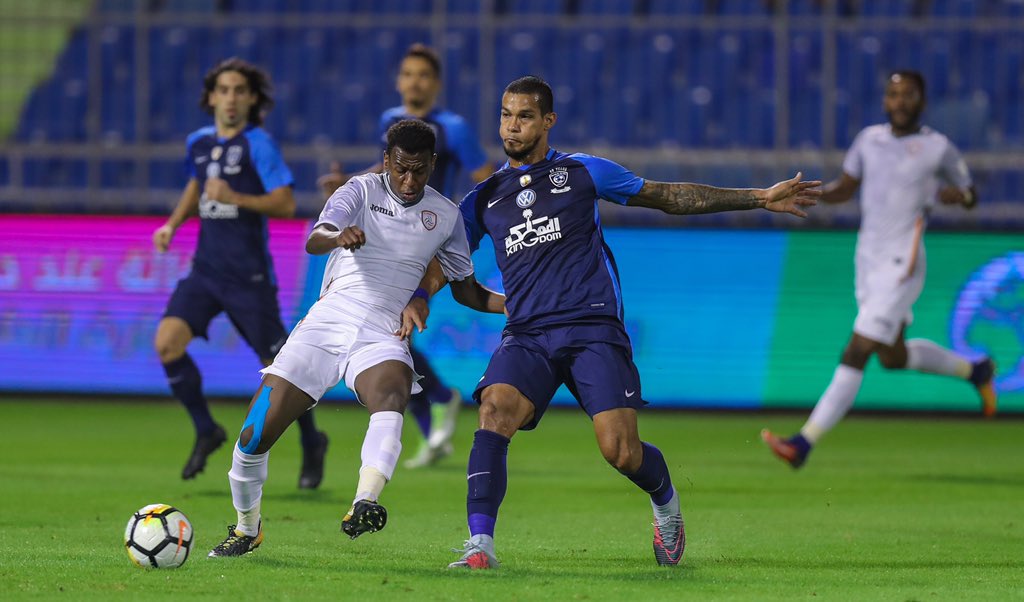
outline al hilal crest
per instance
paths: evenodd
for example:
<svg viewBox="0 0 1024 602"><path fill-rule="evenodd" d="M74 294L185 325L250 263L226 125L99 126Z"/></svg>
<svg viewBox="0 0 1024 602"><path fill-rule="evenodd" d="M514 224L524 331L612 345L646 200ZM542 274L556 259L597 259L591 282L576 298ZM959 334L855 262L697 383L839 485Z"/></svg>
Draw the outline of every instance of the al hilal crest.
<svg viewBox="0 0 1024 602"><path fill-rule="evenodd" d="M437 223L437 215L431 211L425 210L421 212L421 220L423 224L427 230L432 230L436 227Z"/></svg>
<svg viewBox="0 0 1024 602"><path fill-rule="evenodd" d="M519 207L524 209L530 207L536 201L536 195L534 191L530 189L527 189L520 192L516 198L516 203Z"/></svg>
<svg viewBox="0 0 1024 602"><path fill-rule="evenodd" d="M563 187L567 183L568 177L568 171L566 167L554 167L549 174L549 178L552 184L557 188Z"/></svg>

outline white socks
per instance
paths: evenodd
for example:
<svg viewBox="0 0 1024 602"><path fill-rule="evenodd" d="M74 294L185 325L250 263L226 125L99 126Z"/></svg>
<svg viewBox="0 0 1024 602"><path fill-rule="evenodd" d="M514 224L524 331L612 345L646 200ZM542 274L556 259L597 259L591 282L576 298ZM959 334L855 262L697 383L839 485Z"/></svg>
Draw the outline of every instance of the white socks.
<svg viewBox="0 0 1024 602"><path fill-rule="evenodd" d="M832 381L815 406L808 420L800 432L813 446L819 438L833 428L848 411L853 404L863 379L863 371L851 367L841 363L836 369Z"/></svg>
<svg viewBox="0 0 1024 602"><path fill-rule="evenodd" d="M402 448L401 437L403 418L401 413L390 411L383 411L371 414L361 453L362 466L359 472L360 476L355 500L367 499L377 501L384 486L392 477Z"/></svg>
<svg viewBox="0 0 1024 602"><path fill-rule="evenodd" d="M673 487L673 494L669 501L664 506L658 506L651 500L651 505L653 509L656 522L660 524L681 512L678 492Z"/></svg>
<svg viewBox="0 0 1024 602"><path fill-rule="evenodd" d="M950 350L940 346L932 341L924 339L913 339L906 341L907 355L907 369L926 373L953 376L965 379L969 378L972 370L972 364L966 359Z"/></svg>
<svg viewBox="0 0 1024 602"><path fill-rule="evenodd" d="M262 454L248 454L240 450L237 445L233 445L233 457L231 469L228 473L232 495L232 500L238 516L237 530L245 535L254 536L258 535L260 520L260 505L263 485L267 478L269 451Z"/></svg>

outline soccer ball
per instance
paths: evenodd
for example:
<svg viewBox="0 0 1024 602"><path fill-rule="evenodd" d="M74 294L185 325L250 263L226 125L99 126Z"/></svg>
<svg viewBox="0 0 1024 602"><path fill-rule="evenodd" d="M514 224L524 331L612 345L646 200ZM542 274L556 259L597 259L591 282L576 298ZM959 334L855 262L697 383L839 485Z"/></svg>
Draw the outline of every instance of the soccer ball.
<svg viewBox="0 0 1024 602"><path fill-rule="evenodd" d="M124 539L127 552L133 563L142 568L175 568L180 566L187 560L193 540L193 528L189 520L180 510L165 504L151 504L140 509L132 515L127 524Z"/></svg>

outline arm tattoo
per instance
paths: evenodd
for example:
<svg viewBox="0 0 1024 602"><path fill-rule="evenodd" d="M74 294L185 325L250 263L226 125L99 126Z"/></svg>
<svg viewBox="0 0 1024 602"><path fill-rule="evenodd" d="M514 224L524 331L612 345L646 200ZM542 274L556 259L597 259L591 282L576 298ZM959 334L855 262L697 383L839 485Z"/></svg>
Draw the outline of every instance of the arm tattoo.
<svg viewBox="0 0 1024 602"><path fill-rule="evenodd" d="M664 182L646 181L638 193L629 200L629 205L653 208L672 214L698 214L751 209L765 207L764 199L758 199L754 189L740 189L720 188L697 184L677 182L668 183Z"/></svg>

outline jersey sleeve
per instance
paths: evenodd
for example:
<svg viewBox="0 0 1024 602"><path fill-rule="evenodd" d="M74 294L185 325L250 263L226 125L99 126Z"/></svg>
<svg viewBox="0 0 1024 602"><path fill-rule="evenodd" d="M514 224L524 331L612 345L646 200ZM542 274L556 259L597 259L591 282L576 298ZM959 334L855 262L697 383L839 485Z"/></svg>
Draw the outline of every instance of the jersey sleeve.
<svg viewBox="0 0 1024 602"><path fill-rule="evenodd" d="M197 179L197 172L195 166L195 161L192 155L192 148L195 142L201 135L199 131L191 133L187 138L184 162L184 167L188 179Z"/></svg>
<svg viewBox="0 0 1024 602"><path fill-rule="evenodd" d="M599 197L615 203L625 205L629 199L637 194L645 183L644 179L639 177L629 170L614 162L603 158L580 154L575 154L571 156L584 165L591 177Z"/></svg>
<svg viewBox="0 0 1024 602"><path fill-rule="evenodd" d="M335 191L326 203L314 227L324 224L329 224L340 230L354 223L357 215L364 205L366 196L364 186L356 179L351 179Z"/></svg>
<svg viewBox="0 0 1024 602"><path fill-rule="evenodd" d="M952 143L947 141L945 150L942 156L939 168L939 174L941 178L951 185L961 188L969 188L972 184L972 178L963 157Z"/></svg>
<svg viewBox="0 0 1024 602"><path fill-rule="evenodd" d="M436 255L446 277L449 281L461 281L474 273L469 244L467 240L467 232L462 215L457 215L456 222L448 238L439 249Z"/></svg>
<svg viewBox="0 0 1024 602"><path fill-rule="evenodd" d="M481 184L467 195L460 204L460 208L461 218L460 223L464 224L464 228L468 245L471 253L476 251L479 247L479 244L486 232L482 223L482 217L478 214L477 210L479 194L482 184Z"/></svg>
<svg viewBox="0 0 1024 602"><path fill-rule="evenodd" d="M449 122L448 131L452 148L462 168L471 172L478 169L488 162L487 156L473 130L463 118L459 117Z"/></svg>
<svg viewBox="0 0 1024 602"><path fill-rule="evenodd" d="M378 135L381 153L386 150L387 142L387 131L391 124L391 117L390 119L391 110L388 110L381 113L378 123Z"/></svg>
<svg viewBox="0 0 1024 602"><path fill-rule="evenodd" d="M863 180L863 159L862 148L864 144L865 134L866 130L862 130L856 137L845 155L842 167L843 172L857 180Z"/></svg>
<svg viewBox="0 0 1024 602"><path fill-rule="evenodd" d="M294 182L292 173L285 163L278 149L269 136L263 135L250 137L250 149L252 160L266 192L285 186L292 186Z"/></svg>

